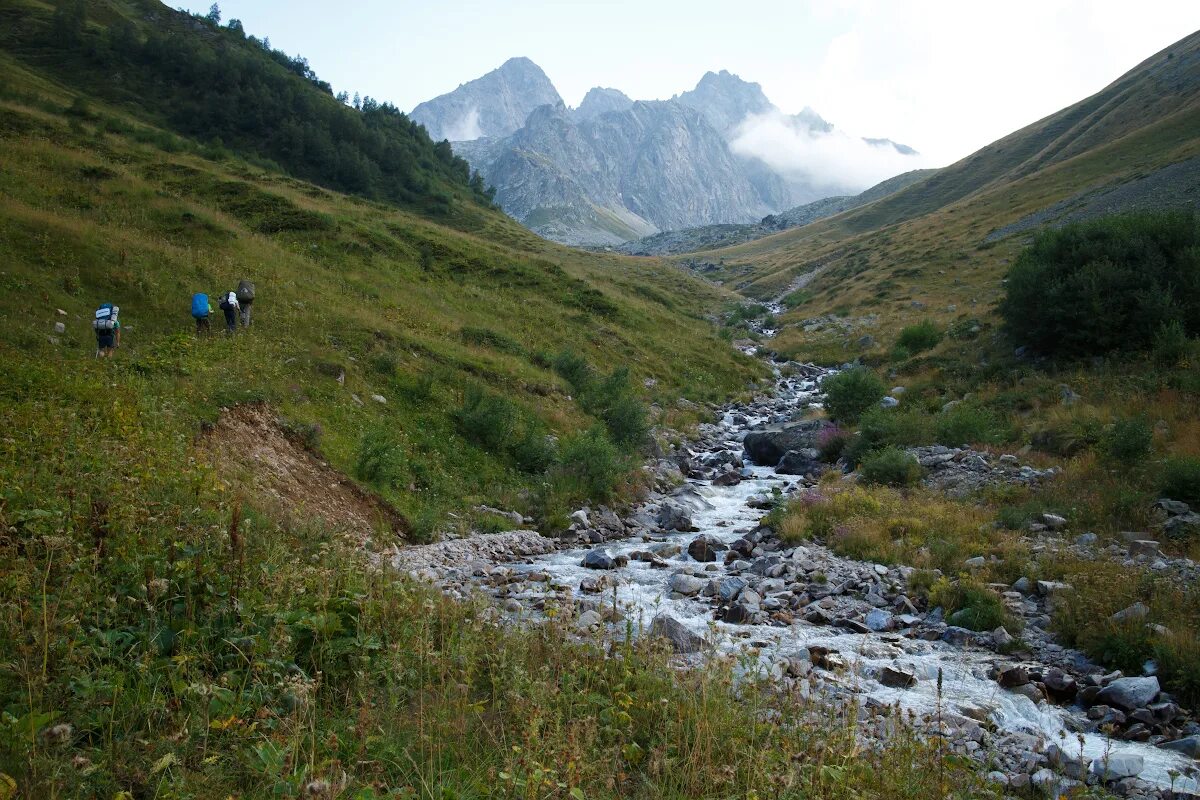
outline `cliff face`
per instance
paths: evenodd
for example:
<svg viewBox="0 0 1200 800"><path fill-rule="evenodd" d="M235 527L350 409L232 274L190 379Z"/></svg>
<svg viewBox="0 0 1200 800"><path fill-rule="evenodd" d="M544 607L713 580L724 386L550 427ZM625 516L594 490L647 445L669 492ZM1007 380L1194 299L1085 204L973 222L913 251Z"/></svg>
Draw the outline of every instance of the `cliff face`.
<svg viewBox="0 0 1200 800"><path fill-rule="evenodd" d="M539 67L527 58L513 58L488 74L460 86L453 91L418 105L411 113L412 118L425 126L431 138L435 140L467 141L485 137L501 137L509 135L524 125L529 113L541 105L562 103L561 99L551 81Z"/></svg>

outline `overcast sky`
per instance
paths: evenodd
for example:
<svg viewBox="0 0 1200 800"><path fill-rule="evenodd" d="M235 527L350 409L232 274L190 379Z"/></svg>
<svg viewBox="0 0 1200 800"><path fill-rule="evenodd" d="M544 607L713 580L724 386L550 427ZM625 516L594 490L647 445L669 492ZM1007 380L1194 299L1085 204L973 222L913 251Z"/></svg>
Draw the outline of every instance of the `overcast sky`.
<svg viewBox="0 0 1200 800"><path fill-rule="evenodd" d="M250 34L269 36L274 47L307 57L317 73L335 87L392 102L404 110L479 76L513 56L528 56L543 68L569 105L577 105L590 86L614 86L635 99L664 99L692 87L705 71L725 69L762 85L768 97L788 114L809 105L834 124L854 135L892 138L921 150L931 166L949 163L1000 137L1095 92L1149 56L1200 28L1200 1L1187 0L1011 0L1001 3L966 0L841 0L760 2L719 0L622 0L579 2L520 0L461 2L454 0L356 0L338 5L322 0L223 0L223 19L240 18ZM206 13L212 0L179 6Z"/></svg>

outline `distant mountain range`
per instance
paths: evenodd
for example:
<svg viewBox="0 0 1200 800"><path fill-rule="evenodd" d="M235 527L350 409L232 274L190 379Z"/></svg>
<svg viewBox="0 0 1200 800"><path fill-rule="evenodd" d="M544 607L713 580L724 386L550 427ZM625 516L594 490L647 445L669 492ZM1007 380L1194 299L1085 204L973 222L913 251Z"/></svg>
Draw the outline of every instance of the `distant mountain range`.
<svg viewBox="0 0 1200 800"><path fill-rule="evenodd" d="M411 115L435 140L448 139L496 191L496 199L506 212L544 237L574 245L616 245L665 231L727 223L749 224L792 207L830 196L853 195L863 188L828 172L818 157L806 160L774 152L753 135L756 125L770 124L774 135L806 145L838 137L867 152L887 152L895 161L894 174L916 167L916 151L886 139L856 139L841 132L809 107L795 115L785 115L768 100L760 87L726 71L706 73L695 88L666 101L635 101L614 88L592 88L575 110L567 107L546 74L528 58L513 58L486 75L416 107Z"/></svg>

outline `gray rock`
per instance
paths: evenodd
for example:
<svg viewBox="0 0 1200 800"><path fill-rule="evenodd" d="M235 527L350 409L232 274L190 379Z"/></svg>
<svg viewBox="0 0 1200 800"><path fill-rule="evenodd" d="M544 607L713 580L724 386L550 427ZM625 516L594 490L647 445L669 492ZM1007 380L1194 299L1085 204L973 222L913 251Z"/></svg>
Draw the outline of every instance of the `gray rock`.
<svg viewBox="0 0 1200 800"><path fill-rule="evenodd" d="M1150 608L1140 601L1128 607L1109 616L1110 621L1118 623L1134 621L1145 618L1149 614Z"/></svg>
<svg viewBox="0 0 1200 800"><path fill-rule="evenodd" d="M586 509L578 509L570 515L570 521L581 528L585 529L590 527L588 515Z"/></svg>
<svg viewBox="0 0 1200 800"><path fill-rule="evenodd" d="M589 569L606 570L611 570L617 567L616 561L608 551L602 548L597 548L587 552L581 562L581 566Z"/></svg>
<svg viewBox="0 0 1200 800"><path fill-rule="evenodd" d="M806 421L776 430L753 432L747 435L743 441L743 445L746 455L757 464L765 466L777 465L789 451L801 451L815 447L818 435L823 423L819 421Z"/></svg>
<svg viewBox="0 0 1200 800"><path fill-rule="evenodd" d="M1090 547L1095 545L1098 541L1098 535L1092 532L1087 532L1077 537L1075 541L1075 545L1082 547Z"/></svg>
<svg viewBox="0 0 1200 800"><path fill-rule="evenodd" d="M984 567L987 563L987 558L981 556L965 559L964 566L969 569L976 569Z"/></svg>
<svg viewBox="0 0 1200 800"><path fill-rule="evenodd" d="M882 609L876 608L867 613L865 620L866 626L871 630L877 632L882 632L890 630L894 625L893 615Z"/></svg>
<svg viewBox="0 0 1200 800"><path fill-rule="evenodd" d="M1103 782L1111 782L1130 777L1134 777L1141 773L1144 768L1144 759L1137 755L1116 753L1110 754L1106 758L1096 759L1092 764L1091 773Z"/></svg>
<svg viewBox="0 0 1200 800"><path fill-rule="evenodd" d="M997 648L1004 648L1010 646L1015 640L1013 636L1007 631L1005 627L1001 626L991 632L993 643Z"/></svg>
<svg viewBox="0 0 1200 800"><path fill-rule="evenodd" d="M583 631L589 630L602 624L604 620L596 610L589 610L582 613L575 621L575 626L578 630Z"/></svg>
<svg viewBox="0 0 1200 800"><path fill-rule="evenodd" d="M1127 712L1149 705L1160 692L1160 685L1157 677L1133 677L1121 678L1114 680L1102 689L1095 699L1096 703L1112 706Z"/></svg>
<svg viewBox="0 0 1200 800"><path fill-rule="evenodd" d="M1194 759L1200 759L1200 735L1191 735L1186 737L1173 741L1163 743L1159 745L1160 748L1184 754Z"/></svg>
<svg viewBox="0 0 1200 800"><path fill-rule="evenodd" d="M1160 546L1157 541L1149 539L1139 539L1128 542L1128 547L1129 557L1134 558L1146 557L1155 558L1160 556Z"/></svg>
<svg viewBox="0 0 1200 800"><path fill-rule="evenodd" d="M665 530L672 530L684 532L697 530L694 525L690 511L676 502L666 502L660 507L657 518L658 525Z"/></svg>
<svg viewBox="0 0 1200 800"><path fill-rule="evenodd" d="M717 594L722 601L727 603L737 599L739 595L747 586L747 581L738 577L730 576L721 580L718 585Z"/></svg>
<svg viewBox="0 0 1200 800"><path fill-rule="evenodd" d="M650 636L666 639L676 653L692 653L700 651L704 645L704 639L690 630L676 619L667 615L658 615L653 620L650 627Z"/></svg>
<svg viewBox="0 0 1200 800"><path fill-rule="evenodd" d="M706 585L706 580L683 573L676 573L670 579L668 586L671 592L687 597L691 597L699 594Z"/></svg>
<svg viewBox="0 0 1200 800"><path fill-rule="evenodd" d="M372 394L371 397L372 400L377 403L386 405L388 401L385 397L379 394Z"/></svg>
<svg viewBox="0 0 1200 800"><path fill-rule="evenodd" d="M885 396L880 400L879 405L885 409L890 409L899 406L900 402L897 398L890 396Z"/></svg>

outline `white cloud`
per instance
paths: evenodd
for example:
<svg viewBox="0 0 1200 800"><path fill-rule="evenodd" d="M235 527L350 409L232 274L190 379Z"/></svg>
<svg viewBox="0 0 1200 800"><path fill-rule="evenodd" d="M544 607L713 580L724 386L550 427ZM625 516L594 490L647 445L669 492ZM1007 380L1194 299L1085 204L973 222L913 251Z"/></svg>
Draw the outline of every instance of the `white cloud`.
<svg viewBox="0 0 1200 800"><path fill-rule="evenodd" d="M468 111L458 121L446 129L445 138L452 142L471 141L482 137L483 133L479 123L480 114L477 108L473 107Z"/></svg>
<svg viewBox="0 0 1200 800"><path fill-rule="evenodd" d="M786 115L777 112L749 116L741 123L731 142L731 148L738 154L758 158L789 181L808 185L815 189L836 194L856 193L897 174L928 165L924 157L902 154L892 147L872 145L839 129L828 133L814 132Z"/></svg>

